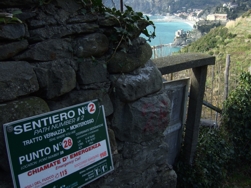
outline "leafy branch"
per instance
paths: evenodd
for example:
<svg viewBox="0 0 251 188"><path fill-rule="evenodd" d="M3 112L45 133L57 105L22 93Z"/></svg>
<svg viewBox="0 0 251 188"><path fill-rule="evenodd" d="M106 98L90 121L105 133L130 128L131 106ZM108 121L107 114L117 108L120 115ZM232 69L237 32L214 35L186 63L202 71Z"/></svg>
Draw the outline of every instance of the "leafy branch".
<svg viewBox="0 0 251 188"><path fill-rule="evenodd" d="M137 33L138 32L143 34L147 37L148 37L147 41L151 41L151 39L155 38L155 26L153 22L149 20L149 17L143 15L143 13L139 12L134 12L132 8L128 6L125 5L126 9L124 12L122 12L114 8L110 9L106 8L105 14L106 18L111 17L117 20L119 24L119 26L113 28L116 30L117 38L123 38L130 45L132 45L131 39L133 39L136 32ZM152 33L149 33L146 27L148 26L152 26L154 30ZM141 25L143 25L143 29L142 27ZM121 40L116 40L119 41Z"/></svg>
<svg viewBox="0 0 251 188"><path fill-rule="evenodd" d="M8 24L11 23L21 23L23 22L14 15L16 15L22 13L21 11L16 11L12 13L0 13L0 23Z"/></svg>
<svg viewBox="0 0 251 188"><path fill-rule="evenodd" d="M90 12L98 14L103 14L107 18L111 18L115 19L118 23L118 26L114 26L115 32L114 36L112 36L114 42L120 43L123 41L128 42L129 45L132 45L131 39L135 38L135 33L139 34L138 35L142 33L146 36L148 41L151 41L151 39L155 38L155 26L153 22L149 20L149 17L142 15L144 14L140 12L136 12L129 6L125 5L126 9L123 13L115 8L109 8L104 6L102 2L102 0L80 0L80 2L84 5L87 10L88 8ZM153 28L153 32L149 33L146 27L148 26L152 26ZM82 13L86 13L88 11L86 10L82 10Z"/></svg>

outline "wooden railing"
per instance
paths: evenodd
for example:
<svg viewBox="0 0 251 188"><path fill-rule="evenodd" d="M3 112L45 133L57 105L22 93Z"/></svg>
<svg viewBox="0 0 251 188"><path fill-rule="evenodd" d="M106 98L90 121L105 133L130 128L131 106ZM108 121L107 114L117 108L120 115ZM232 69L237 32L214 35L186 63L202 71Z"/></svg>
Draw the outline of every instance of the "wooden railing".
<svg viewBox="0 0 251 188"><path fill-rule="evenodd" d="M208 65L215 65L215 57L210 55L194 53L189 53L187 54L183 54L170 56L164 57L166 58L153 59L153 61L156 65L162 74L163 75L172 73L180 71L187 69L192 69L191 83L190 88L190 94L187 115L185 134L185 142L184 140L185 154L186 162L192 165L194 155L196 150L198 139L200 121L203 102L203 98L205 90L206 79L207 73L207 69Z"/></svg>

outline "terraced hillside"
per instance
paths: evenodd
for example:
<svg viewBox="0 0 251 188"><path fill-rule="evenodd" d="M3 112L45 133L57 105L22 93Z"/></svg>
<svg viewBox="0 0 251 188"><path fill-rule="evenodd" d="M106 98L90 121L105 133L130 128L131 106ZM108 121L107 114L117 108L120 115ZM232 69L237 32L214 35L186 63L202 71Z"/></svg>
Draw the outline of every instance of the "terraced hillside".
<svg viewBox="0 0 251 188"><path fill-rule="evenodd" d="M205 99L212 103L216 106L220 107L222 106L224 87L224 74L226 61L226 57L229 53L231 62L230 61L229 82L229 91L234 89L238 83L239 74L243 71L248 71L251 66L251 10L250 10L244 14L240 17L234 21L229 21L225 27L219 27L212 29L209 33L190 45L181 49L181 53L188 52L198 52L207 53L216 57L216 62L215 66L209 67L208 74L206 89Z"/></svg>

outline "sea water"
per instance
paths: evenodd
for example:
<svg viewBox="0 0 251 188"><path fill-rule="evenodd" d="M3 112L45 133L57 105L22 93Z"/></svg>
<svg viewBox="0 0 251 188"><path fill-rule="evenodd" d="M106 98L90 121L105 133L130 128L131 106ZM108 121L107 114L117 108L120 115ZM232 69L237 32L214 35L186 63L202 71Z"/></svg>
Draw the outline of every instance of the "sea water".
<svg viewBox="0 0 251 188"><path fill-rule="evenodd" d="M175 52L179 51L181 47L172 47L171 43L172 44L174 40L176 31L181 30L187 31L191 31L193 29L193 25L190 23L184 20L180 19L178 19L173 16L148 15L149 19L154 22L155 28L156 26L155 33L156 37L149 42L148 43L152 46L165 45L165 49L161 48L162 52L158 52L162 54L158 56L165 56L170 55L174 52ZM149 33L153 32L153 27L148 25L147 29Z"/></svg>

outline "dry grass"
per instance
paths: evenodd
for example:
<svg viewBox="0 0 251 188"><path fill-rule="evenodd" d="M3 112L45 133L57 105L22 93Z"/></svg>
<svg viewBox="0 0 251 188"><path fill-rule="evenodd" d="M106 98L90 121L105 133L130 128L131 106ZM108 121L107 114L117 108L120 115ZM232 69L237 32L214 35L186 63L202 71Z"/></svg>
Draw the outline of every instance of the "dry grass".
<svg viewBox="0 0 251 188"><path fill-rule="evenodd" d="M240 17L238 18L235 20L234 20L227 22L226 26L227 28L231 28L236 27L239 22L244 18Z"/></svg>

